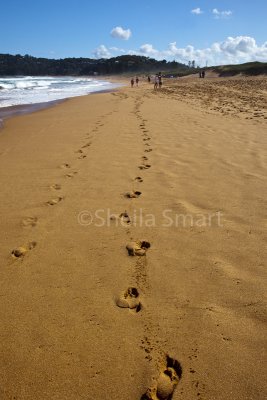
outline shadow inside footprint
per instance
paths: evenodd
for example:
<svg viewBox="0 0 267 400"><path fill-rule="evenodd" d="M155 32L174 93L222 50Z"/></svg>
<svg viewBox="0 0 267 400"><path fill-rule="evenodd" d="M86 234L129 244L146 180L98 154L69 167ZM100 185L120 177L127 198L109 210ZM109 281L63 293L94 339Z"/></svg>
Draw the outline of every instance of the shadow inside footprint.
<svg viewBox="0 0 267 400"><path fill-rule="evenodd" d="M166 364L167 368L172 368L175 372L178 378L181 379L182 375L182 367L180 363L176 360L172 358L167 355L166 356Z"/></svg>
<svg viewBox="0 0 267 400"><path fill-rule="evenodd" d="M75 175L76 174L78 173L75 171L70 173L69 173L65 175L67 178L73 178Z"/></svg>
<svg viewBox="0 0 267 400"><path fill-rule="evenodd" d="M156 393L158 398L161 399L171 399L174 392L176 386L181 378L182 374L182 368L179 362L167 356L167 362L166 369L162 372L161 373L158 379L157 385L157 389Z"/></svg>
<svg viewBox="0 0 267 400"><path fill-rule="evenodd" d="M135 180L136 181L142 183L143 181L144 180L140 177L136 177Z"/></svg>
<svg viewBox="0 0 267 400"><path fill-rule="evenodd" d="M12 253L13 258L20 258L24 256L29 250L31 250L36 247L37 243L37 242L34 241L29 243L25 246L21 246L16 248L12 250L11 255Z"/></svg>
<svg viewBox="0 0 267 400"><path fill-rule="evenodd" d="M156 399L163 400L171 400L176 387L178 383L182 376L182 369L181 365L177 360L173 359L167 355L166 358L166 366L164 370L160 374L158 378L156 387L154 389L150 389L142 396L140 400L152 400Z"/></svg>
<svg viewBox="0 0 267 400"><path fill-rule="evenodd" d="M50 188L56 190L60 190L61 189L61 185L59 184L55 184L50 187Z"/></svg>
<svg viewBox="0 0 267 400"><path fill-rule="evenodd" d="M126 245L126 247L129 256L144 256L146 255L146 251L151 247L150 243L146 241L134 241L136 242L131 242Z"/></svg>
<svg viewBox="0 0 267 400"><path fill-rule="evenodd" d="M64 164L61 164L60 168L66 169L70 168L70 164L66 163L62 163Z"/></svg>
<svg viewBox="0 0 267 400"><path fill-rule="evenodd" d="M86 148L90 146L91 144L92 143L88 143L84 145L83 144L82 148Z"/></svg>
<svg viewBox="0 0 267 400"><path fill-rule="evenodd" d="M46 204L50 206L53 206L57 204L63 200L63 197L57 197L57 198L49 200Z"/></svg>
<svg viewBox="0 0 267 400"><path fill-rule="evenodd" d="M132 222L131 221L130 217L126 211L125 212L120 214L121 215L117 215L115 214L111 215L110 220L113 221L120 222L120 224L124 225L128 225Z"/></svg>
<svg viewBox="0 0 267 400"><path fill-rule="evenodd" d="M125 197L128 198L136 198L141 197L139 196L143 193L139 191L132 191L134 192L129 192L125 193Z"/></svg>
<svg viewBox="0 0 267 400"><path fill-rule="evenodd" d="M119 216L119 217L124 223L128 224L132 223L131 222L130 218L127 212L123 212L125 213L121 213Z"/></svg>
<svg viewBox="0 0 267 400"><path fill-rule="evenodd" d="M152 398L150 393L148 392L144 394L143 394L140 399L141 400L153 400L153 398Z"/></svg>
<svg viewBox="0 0 267 400"><path fill-rule="evenodd" d="M141 308L141 304L139 300L139 293L137 289L135 288L130 287L118 298L116 300L116 305L121 308L128 308L132 310L134 309L136 312L140 312L142 307Z"/></svg>
<svg viewBox="0 0 267 400"><path fill-rule="evenodd" d="M139 168L141 170L149 169L151 166L152 165L146 164L142 165L140 165Z"/></svg>
<svg viewBox="0 0 267 400"><path fill-rule="evenodd" d="M27 217L22 220L22 225L25 227L35 227L37 225L37 221L38 221L37 217Z"/></svg>

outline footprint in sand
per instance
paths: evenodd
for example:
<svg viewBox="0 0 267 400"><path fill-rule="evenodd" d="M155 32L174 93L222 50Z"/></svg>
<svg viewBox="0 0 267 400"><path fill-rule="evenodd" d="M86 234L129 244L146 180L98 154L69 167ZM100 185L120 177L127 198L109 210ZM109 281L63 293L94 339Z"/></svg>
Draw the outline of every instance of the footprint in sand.
<svg viewBox="0 0 267 400"><path fill-rule="evenodd" d="M35 227L37 224L38 218L36 217L27 217L22 220L22 225L25 227Z"/></svg>
<svg viewBox="0 0 267 400"><path fill-rule="evenodd" d="M137 312L141 311L141 304L139 298L139 293L137 289L132 287L130 287L116 299L116 305L121 308L128 308Z"/></svg>
<svg viewBox="0 0 267 400"><path fill-rule="evenodd" d="M79 172L75 171L73 172L71 172L65 175L65 177L70 178L72 178Z"/></svg>
<svg viewBox="0 0 267 400"><path fill-rule="evenodd" d="M145 164L138 167L141 171L142 170L148 169L152 166L148 164Z"/></svg>
<svg viewBox="0 0 267 400"><path fill-rule="evenodd" d="M143 179L142 178L138 176L138 177L135 178L135 182L136 181L140 183L144 182L143 181Z"/></svg>
<svg viewBox="0 0 267 400"><path fill-rule="evenodd" d="M157 381L156 388L150 389L142 396L140 400L171 400L176 387L182 376L182 369L181 365L178 361L173 359L167 355L166 358L166 365L162 372L161 372Z"/></svg>
<svg viewBox="0 0 267 400"><path fill-rule="evenodd" d="M83 152L84 151L80 149L74 152L77 153L82 154Z"/></svg>
<svg viewBox="0 0 267 400"><path fill-rule="evenodd" d="M66 163L64 163L60 165L60 168L67 169L69 169L71 167L70 164Z"/></svg>
<svg viewBox="0 0 267 400"><path fill-rule="evenodd" d="M85 148L90 147L91 143L91 142L88 143L82 146L82 148Z"/></svg>
<svg viewBox="0 0 267 400"><path fill-rule="evenodd" d="M33 241L24 246L16 247L18 248L13 249L11 253L13 258L20 258L24 256L29 251L35 248L37 244L37 242Z"/></svg>
<svg viewBox="0 0 267 400"><path fill-rule="evenodd" d="M143 145L148 146L150 147L151 146L150 143L149 144L148 142Z"/></svg>
<svg viewBox="0 0 267 400"><path fill-rule="evenodd" d="M148 157L147 156L143 156L142 159L144 161L148 161Z"/></svg>
<svg viewBox="0 0 267 400"><path fill-rule="evenodd" d="M146 255L146 251L151 247L150 243L146 241L134 241L127 244L126 247L129 256L144 256Z"/></svg>
<svg viewBox="0 0 267 400"><path fill-rule="evenodd" d="M110 220L113 221L117 221L121 223L121 224L128 225L132 222L131 221L130 217L126 211L125 212L118 215L114 214L110 217Z"/></svg>
<svg viewBox="0 0 267 400"><path fill-rule="evenodd" d="M52 199L46 202L47 205L52 206L56 205L57 204L63 200L63 197L58 197L54 199Z"/></svg>
<svg viewBox="0 0 267 400"><path fill-rule="evenodd" d="M147 138L143 138L143 141L150 141L152 139L149 137L145 137Z"/></svg>
<svg viewBox="0 0 267 400"><path fill-rule="evenodd" d="M152 149L146 149L145 152L148 152L146 153L151 152L152 152Z"/></svg>
<svg viewBox="0 0 267 400"><path fill-rule="evenodd" d="M125 196L127 198L136 198L141 197L139 196L143 193L139 191L131 191L133 192L129 192L125 193L124 197Z"/></svg>
<svg viewBox="0 0 267 400"><path fill-rule="evenodd" d="M77 158L79 159L85 159L87 156L83 154L82 155Z"/></svg>
<svg viewBox="0 0 267 400"><path fill-rule="evenodd" d="M51 185L50 188L56 190L61 190L61 185L59 184L53 184L55 185Z"/></svg>

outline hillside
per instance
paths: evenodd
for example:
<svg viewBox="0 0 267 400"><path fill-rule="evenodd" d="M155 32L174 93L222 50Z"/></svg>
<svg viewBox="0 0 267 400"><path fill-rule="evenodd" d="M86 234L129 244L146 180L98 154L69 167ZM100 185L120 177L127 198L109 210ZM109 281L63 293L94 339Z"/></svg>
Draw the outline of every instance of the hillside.
<svg viewBox="0 0 267 400"><path fill-rule="evenodd" d="M19 55L0 54L0 76L28 75L32 76L49 75L100 75L130 73L149 73L168 70L185 71L189 69L186 65L174 61L170 62L163 60L159 61L148 57L131 55L125 55L108 59L73 58L57 59L37 58L27 55L23 56Z"/></svg>
<svg viewBox="0 0 267 400"><path fill-rule="evenodd" d="M248 75L252 76L264 74L267 74L267 63L255 62L251 62L247 63L234 65L227 65L223 66L211 67L210 69L217 73L222 77L227 76L234 76L238 74Z"/></svg>

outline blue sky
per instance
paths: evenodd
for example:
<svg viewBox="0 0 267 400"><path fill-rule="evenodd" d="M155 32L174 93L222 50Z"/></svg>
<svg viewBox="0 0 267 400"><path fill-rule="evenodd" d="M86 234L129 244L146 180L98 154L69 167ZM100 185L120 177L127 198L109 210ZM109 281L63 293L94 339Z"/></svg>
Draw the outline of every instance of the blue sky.
<svg viewBox="0 0 267 400"><path fill-rule="evenodd" d="M142 54L157 58L174 59L185 62L194 59L200 64L209 64L247 61L254 60L267 61L267 33L266 26L267 0L242 1L238 0L198 0L190 1L169 0L165 2L157 0L137 0L133 1L121 0L101 0L97 1L85 0L47 0L43 2L36 0L10 0L1 3L0 53L25 54L41 57L57 58L72 57L108 57L123 54Z"/></svg>

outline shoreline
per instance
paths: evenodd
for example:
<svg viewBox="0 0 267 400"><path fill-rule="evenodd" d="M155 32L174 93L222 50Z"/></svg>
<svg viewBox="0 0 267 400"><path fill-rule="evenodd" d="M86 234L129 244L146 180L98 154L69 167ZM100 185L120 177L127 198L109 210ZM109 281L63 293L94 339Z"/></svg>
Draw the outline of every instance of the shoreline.
<svg viewBox="0 0 267 400"><path fill-rule="evenodd" d="M0 128L4 126L4 120L17 116L21 115L30 114L48 108L55 106L58 104L62 103L67 100L69 99L67 98L65 99L64 99L52 101L40 103L30 104L17 105L5 107L0 108Z"/></svg>
<svg viewBox="0 0 267 400"><path fill-rule="evenodd" d="M116 83L119 86L109 89L103 89L94 91L87 94L68 97L61 99L49 101L47 102L33 103L17 105L4 107L0 107L0 129L4 128L4 120L21 115L29 114L53 107L64 102L69 100L73 98L77 98L87 96L104 93L112 92L117 90L121 87L123 87L123 83L119 81L114 79L112 84Z"/></svg>

